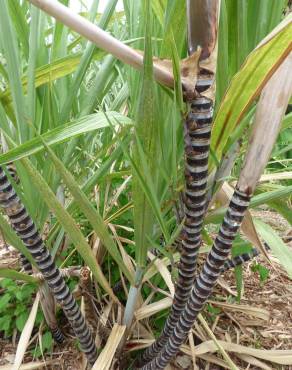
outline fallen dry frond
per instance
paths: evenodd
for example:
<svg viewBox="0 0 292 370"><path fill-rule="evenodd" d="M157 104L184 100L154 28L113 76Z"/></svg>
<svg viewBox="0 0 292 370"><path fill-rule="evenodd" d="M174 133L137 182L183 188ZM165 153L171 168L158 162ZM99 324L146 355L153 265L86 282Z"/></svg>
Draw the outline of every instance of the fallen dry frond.
<svg viewBox="0 0 292 370"><path fill-rule="evenodd" d="M31 335L34 325L37 312L40 298L38 292L28 318L21 334L18 344L15 357L14 363L10 370L19 370L25 354L27 347L28 347Z"/></svg>
<svg viewBox="0 0 292 370"><path fill-rule="evenodd" d="M123 337L124 333L126 329L126 326L121 326L117 324L115 324L112 329L111 333L105 346L103 350L99 356L92 369L93 370L109 370L112 361L116 352L116 350L119 344Z"/></svg>
<svg viewBox="0 0 292 370"><path fill-rule="evenodd" d="M265 360L279 364L286 365L292 365L292 350L265 350L257 349L223 341L217 341L223 349L229 352L231 352L248 355L261 359ZM195 347L195 353L198 357L203 354L217 352L218 348L214 342L211 340L203 343ZM184 353L191 355L191 350L189 346L183 345L182 349Z"/></svg>

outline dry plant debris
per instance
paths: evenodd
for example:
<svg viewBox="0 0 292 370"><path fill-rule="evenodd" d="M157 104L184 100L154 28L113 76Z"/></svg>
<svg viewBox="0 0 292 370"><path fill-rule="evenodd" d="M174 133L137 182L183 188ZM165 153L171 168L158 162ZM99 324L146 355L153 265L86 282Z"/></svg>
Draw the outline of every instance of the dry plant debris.
<svg viewBox="0 0 292 370"><path fill-rule="evenodd" d="M227 353L239 369L292 370L292 345L292 283L272 256L272 267L261 255L255 259L270 270L269 279L261 285L258 275L251 270L252 261L244 265L243 276L244 285L240 305L235 300L236 285L234 271L225 272L215 290L209 304L217 310L215 315L205 309L204 315L218 342ZM190 340L183 346L181 351L167 370L200 369L216 370L230 368L223 359L214 342L208 335L201 323L197 322L193 329L193 333L202 340L202 344L194 343ZM49 370L63 369L72 370L81 370L87 368L83 357L75 346L75 340L71 336L63 346L55 346L53 352L41 361L33 358L30 351L25 352L24 363L19 369L37 369L45 368ZM165 292L165 298L155 304L150 302L136 312L137 324L133 331L134 336L128 343L126 348L130 357L133 350L145 347L151 343L151 334L148 329L147 320L162 309L169 307L171 300L169 292ZM275 228L284 239L291 231L291 226L277 214L268 210L252 211L253 216L260 218ZM9 370L14 362L18 339L5 340L0 336L0 370ZM6 248L3 244L0 248L1 264L15 268L17 264L16 254L12 247ZM109 326L113 327L117 318L114 312L114 308L112 304L101 306L108 312L100 312L101 316L106 316L111 322ZM117 360L110 364L104 364L105 368L113 370L119 369L124 370L126 365L120 366ZM37 345L38 334L33 334L30 345ZM108 348L113 338L113 332L108 339L103 352ZM122 334L116 336L117 344ZM288 241L288 245L292 248L292 241ZM192 360L197 360L195 365ZM99 361L103 361L102 355ZM164 278L169 279L165 274Z"/></svg>

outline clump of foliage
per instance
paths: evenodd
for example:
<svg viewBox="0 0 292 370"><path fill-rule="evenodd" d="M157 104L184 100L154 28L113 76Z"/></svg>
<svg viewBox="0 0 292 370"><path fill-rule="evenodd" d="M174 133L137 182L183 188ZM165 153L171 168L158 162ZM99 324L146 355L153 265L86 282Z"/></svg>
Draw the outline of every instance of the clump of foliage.
<svg viewBox="0 0 292 370"><path fill-rule="evenodd" d="M14 330L17 329L21 333L27 320L29 315L29 308L31 304L32 298L36 291L36 286L28 283L19 285L11 279L3 279L0 283L2 290L0 301L0 331L4 331L4 336L7 337L11 336Z"/></svg>
<svg viewBox="0 0 292 370"><path fill-rule="evenodd" d="M137 71L83 38L26 1L4 0L0 15L0 93L1 167L13 160L21 183L14 187L37 226L57 265L62 268L74 265L88 265L92 273L93 287L91 295L95 304L103 299L117 301L126 309L121 323L131 327L135 302L150 296L148 303L159 302L169 294L167 282L159 269L155 270L155 261L164 261L173 281L177 281L179 253L176 243L184 222L177 217L182 204L181 194L184 189L184 152L182 118L187 111L181 88L179 62L187 56L187 15L185 1L150 1L124 0L123 12L114 12L118 0L109 0L103 14L97 14L97 0L82 15L126 44L145 53L143 71ZM222 0L219 33L215 119L211 140L208 195L212 205L207 211L203 227L204 252L209 252L226 210L226 202L212 202L224 183L232 188L239 176L255 115L258 94L285 56L290 25L285 27L261 48L250 54L259 42L281 22L286 12L287 0L275 1L270 12L271 1ZM292 112L284 117L279 138L267 167L266 174L274 175L272 182L263 181L258 185L249 208L270 207L291 222L291 172L289 157L292 122ZM0 282L3 294L0 298L0 328L8 338L16 329L21 333L36 293L35 285L15 283L19 276L15 274L15 281L6 279ZM273 253L291 276L292 261L286 245L272 228L250 215L254 233L269 244ZM153 76L152 55L172 62L175 80L174 89L156 83ZM22 252L28 251L1 215L1 227L9 243ZM232 255L248 252L251 246L249 233L241 233L236 240ZM150 321L153 332L158 335L170 311L164 309L154 315ZM50 332L45 331L34 355L51 349L52 339ZM262 284L269 276L263 265L255 265L252 269L259 274ZM209 304L205 313L212 322L220 311ZM239 268L236 272L239 301L242 276ZM122 280L126 288L113 293L112 288ZM38 313L34 328L39 329L41 317ZM227 162L230 172L221 174ZM70 289L76 283L70 280Z"/></svg>

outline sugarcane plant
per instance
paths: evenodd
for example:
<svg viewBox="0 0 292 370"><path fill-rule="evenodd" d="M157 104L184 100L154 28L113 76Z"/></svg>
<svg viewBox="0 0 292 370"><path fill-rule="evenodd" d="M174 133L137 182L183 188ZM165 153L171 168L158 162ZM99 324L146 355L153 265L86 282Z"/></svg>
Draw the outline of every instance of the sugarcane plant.
<svg viewBox="0 0 292 370"><path fill-rule="evenodd" d="M56 308L55 299L46 282L42 281L39 285L40 305L41 303L43 313L48 327L50 329L52 336L56 343L61 344L65 338L63 334L58 325L56 317ZM8 179L13 187L14 183L20 187L20 180L17 171L16 167L13 162L9 162L5 167L6 173L9 176ZM19 252L19 259L20 265L25 273L29 275L33 275L33 268L31 263L22 252ZM4 137L1 137L1 142L2 150L7 151L8 147ZM12 183L10 179L10 178L12 179Z"/></svg>
<svg viewBox="0 0 292 370"><path fill-rule="evenodd" d="M65 338L63 334L58 325L56 317L56 306L54 297L48 286L46 282L43 281L39 286L40 302L42 309L47 325L51 332L53 338L57 343L61 344ZM19 257L20 265L23 269L26 274L31 275L33 274L33 268L31 263L26 257L23 253L19 252ZM20 185L20 180L17 174L16 166L11 162L6 165L6 170L9 175L17 185ZM8 183L4 183L1 187L1 191L5 191ZM14 185L10 182L9 190ZM11 222L12 227L17 231L15 227L12 226L15 225ZM8 212L7 208L4 208L6 212ZM7 181L10 181L8 177L7 176ZM3 141L2 144L3 147Z"/></svg>
<svg viewBox="0 0 292 370"><path fill-rule="evenodd" d="M261 148L259 139L262 131L262 105L276 78L280 81L288 65L281 63L291 50L287 45L289 27L284 25L249 59L242 84L249 94L235 95L233 85L230 89L234 96L224 98L211 130L215 100L215 79L220 80L217 97L220 102L231 77L240 68L241 58L223 84L221 77L225 72L220 57L217 63L219 1L169 1L165 7L159 2L124 0L126 22L137 19L122 37L129 37L125 44L114 37L119 27L111 28L112 34L103 30L108 24L117 1L109 0L106 10L95 25L98 0L94 0L88 15L89 20L73 12L61 2L53 0L31 0L20 4L4 0L3 10L0 14L0 47L4 49L3 81L9 86L0 97L1 130L7 138L10 151L0 156L1 166L12 161L20 168L22 194L0 169L0 204L24 245L15 244L29 262L40 269L41 294L52 297L46 289L50 289L69 320L92 366L98 355L91 332L66 284L61 270L55 266L69 262L71 253L60 263L65 233L73 255L79 254L88 268L84 284L94 298L105 292L113 303L118 305L119 324L126 326L117 353L119 358L135 324L135 310L143 300L145 277L157 261L149 251L154 246L166 253L161 246L172 244L179 235L181 253L171 309L160 337L139 357L134 366L146 369L163 369L178 351L224 268L233 264L227 260L234 239L255 188L256 182L265 165L278 131L280 119L287 101L289 78L283 84L284 94L270 133L271 139L260 152L258 169L248 178L254 148ZM274 77L266 87L259 102L248 154L233 196L217 237L201 272L196 268L204 220L208 224L210 216L209 206L224 177L229 175L237 153L237 144L231 157L224 151L233 132L237 135L234 144L240 135L237 125L247 128L247 119L244 115L273 73ZM62 340L56 319L53 298L46 320L57 342ZM25 16L20 27L15 18L8 16L8 6L11 14L15 8L31 14L29 34ZM174 221L173 206L182 188L183 211L182 220ZM109 283L112 278L122 282L127 300L117 298ZM112 223L114 219L122 220L116 224L126 233L131 229L133 240L119 236ZM40 228L51 217L51 227L43 242ZM97 310L93 302L84 298L85 312ZM25 61L18 62L17 40L22 47ZM105 277L101 267L106 252L109 262ZM121 193L127 203L113 212ZM281 20L281 1L275 19L270 25L275 26ZM266 33L256 32L262 36L239 56L245 56ZM95 236L93 252L84 236ZM223 17L228 4L232 14L234 3L223 1ZM104 325L90 321L90 326L98 331ZM42 13L38 7L57 19L57 23ZM115 180L124 182L120 190L116 191ZM40 46L39 34L50 43ZM135 249L122 245L122 241L135 244ZM55 193L69 198L60 203ZM134 211L129 223L127 212L133 207ZM188 58L184 42L187 28ZM5 220L1 218L3 229L8 234ZM79 211L86 217L77 222ZM92 42L87 44L75 32ZM128 191L127 184L132 184L132 192ZM210 140L213 151L210 159ZM121 63L134 67L127 69ZM114 200L109 201L110 190ZM146 256L152 259L150 267ZM16 38L13 25L18 29ZM252 118L253 108L247 116ZM11 43L4 38L7 33ZM267 54L271 58L263 62ZM152 56L157 53L161 59ZM278 87L272 90L278 94Z"/></svg>
<svg viewBox="0 0 292 370"><path fill-rule="evenodd" d="M259 179L268 161L279 132L282 120L292 93L292 77L290 71L292 67L292 54L290 54L275 73L262 92L260 100L258 104L249 146L245 157L245 161L232 197L217 236L200 273L196 279L190 297L182 314L166 344L157 356L150 362L141 368L145 370L164 369L186 339L189 332L211 293L214 286L223 269L225 263L231 250L232 244L239 229ZM256 160L257 166L253 166Z"/></svg>
<svg viewBox="0 0 292 370"><path fill-rule="evenodd" d="M54 262L50 253L47 249L32 219L27 212L25 207L16 193L1 166L0 168L0 180L1 184L0 197L0 204L7 216L8 216L13 228L17 233L31 254L53 293L57 301L61 306L68 319L71 324L76 335L80 341L81 347L88 357L89 363L93 364L97 357L97 350L91 332L82 315L79 307ZM57 341L62 342L63 336L57 326L51 329Z"/></svg>
<svg viewBox="0 0 292 370"><path fill-rule="evenodd" d="M30 253L34 262L41 272L44 278L40 284L39 288L40 294L40 300L45 318L55 340L59 343L63 342L64 337L57 324L55 312L55 299L63 309L80 343L82 349L88 358L88 362L92 365L95 361L97 357L97 351L91 331L85 321L78 304L77 303L65 282L64 278L57 267L52 255L46 247L38 229L20 197L16 193L13 186L9 180L1 166L1 205L5 214L7 215L13 228L23 243L19 249ZM24 104L21 97L15 107L17 119L22 120L23 124L18 136L15 136L11 125L7 118L6 113L0 103L1 123L1 128L7 133L10 140L9 147L15 139L15 141L24 141L28 134L26 130L28 126L26 120L20 111ZM37 30L41 21L38 13L36 9L32 9L32 35L30 41L35 46L34 42L37 36ZM7 52L8 68L10 74L13 63L18 61L18 56L16 46L13 39L12 53ZM100 20L102 28L106 26L116 4L116 0L111 0L108 5L108 11ZM83 253L89 256L91 251L81 233L70 219L69 224L74 228L79 239L78 243L78 247L82 245L90 250ZM1 25L9 34L13 33L12 26L10 18L4 16L5 21L1 21ZM35 104L39 98L32 92L32 98L29 105L32 110L28 113L33 121ZM31 65L33 72L31 76L31 81L34 81L35 56L32 51ZM47 214L47 210L43 206L38 210L40 217L44 220ZM4 3L4 13L8 15L8 6L14 7L19 5L10 3ZM20 92L19 96L22 96L21 81L16 76L16 85ZM96 271L99 276L97 263L92 259L91 270ZM89 44L87 56L92 56L94 48ZM98 1L94 1L93 6L92 13L95 14ZM26 273L31 273L31 263L27 264ZM33 194L34 204L38 203L38 197ZM26 176L21 175L25 180L23 185L28 185ZM1 40L1 46L6 47L5 41ZM57 187L58 183L55 178L53 187ZM81 67L78 76L82 75L84 72ZM13 81L13 76L11 73L8 78ZM28 190L29 193L28 187L23 186L23 191ZM89 63L87 59L84 63Z"/></svg>

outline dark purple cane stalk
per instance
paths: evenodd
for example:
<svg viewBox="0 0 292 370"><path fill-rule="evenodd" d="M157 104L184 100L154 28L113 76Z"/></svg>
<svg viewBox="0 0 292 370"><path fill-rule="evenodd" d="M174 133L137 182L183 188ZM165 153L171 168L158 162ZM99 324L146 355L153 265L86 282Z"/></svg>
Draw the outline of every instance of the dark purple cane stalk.
<svg viewBox="0 0 292 370"><path fill-rule="evenodd" d="M47 324L52 334L54 341L59 344L63 342L65 338L62 332L58 327L55 315L55 302L51 292L48 289L46 283L39 285L40 301L45 318ZM23 268L24 272L30 275L33 274L33 269L31 264L29 260L21 253L19 253L19 258L21 267ZM13 162L9 162L6 166L6 170L15 183L19 185L20 184L20 180L17 173L16 168ZM1 192L1 185L0 190Z"/></svg>
<svg viewBox="0 0 292 370"><path fill-rule="evenodd" d="M19 258L21 267L23 268L24 272L31 275L33 272L32 266L29 260L21 253L19 253ZM6 170L9 174L15 183L18 184L20 183L19 177L18 177L15 166L12 161L6 164ZM1 192L1 188L0 186L0 190Z"/></svg>
<svg viewBox="0 0 292 370"><path fill-rule="evenodd" d="M24 272L30 275L33 274L32 264L31 266L31 264L25 256L21 253L19 253L19 258L21 267L23 268Z"/></svg>
<svg viewBox="0 0 292 370"><path fill-rule="evenodd" d="M211 100L201 96L191 102L191 109L184 123L184 132L185 154L186 163L185 168L185 176L186 188L184 197L185 215L185 219L182 232L182 248L178 274L173 304L162 333L153 345L146 349L137 362L136 367L140 367L144 364L152 360L166 343L174 328L182 312L189 297L195 277L197 255L201 242L201 231L203 223L203 217L205 212L207 179L208 173L208 161L212 119L213 117L213 105ZM203 87L198 80L199 89L202 91L208 89L213 82L212 78L207 86L204 79Z"/></svg>
<svg viewBox="0 0 292 370"><path fill-rule="evenodd" d="M0 205L10 220L12 226L31 254L44 278L55 297L57 301L63 309L74 331L80 342L81 348L86 355L90 364L93 365L97 357L97 350L90 330L82 315L79 307L54 262L41 237L35 225L15 191L2 168L0 166ZM55 329L56 338L60 337L60 333Z"/></svg>
<svg viewBox="0 0 292 370"><path fill-rule="evenodd" d="M250 261L254 258L260 255L260 253L257 248L253 248L250 252L241 254L230 259L225 262L222 272L224 272L235 267L245 263L246 262ZM269 244L265 243L264 242L264 246L266 250L270 250Z"/></svg>
<svg viewBox="0 0 292 370"><path fill-rule="evenodd" d="M237 266L241 265L251 260L259 255L259 251L255 248L254 248L248 253L244 253L226 261L224 264L222 271L222 273Z"/></svg>
<svg viewBox="0 0 292 370"><path fill-rule="evenodd" d="M218 235L208 256L202 271L197 278L193 289L185 308L176 325L172 335L168 339L167 343L163 348L157 357L143 367L142 370L151 370L164 369L171 359L177 352L179 348L184 342L197 316L200 312L211 293L214 286L218 278L222 271L225 262L230 252L233 241L243 220L244 214L250 202L250 196L236 189L230 203L226 214Z"/></svg>
<svg viewBox="0 0 292 370"><path fill-rule="evenodd" d="M184 309L192 288L195 276L197 255L201 244L201 233L206 206L206 191L208 175L208 164L211 128L213 116L213 108L214 94L212 87L215 81L215 65L212 58L216 52L217 30L217 22L218 4L197 0L188 3L189 39L189 54L195 53L200 46L201 52L198 77L196 87L196 93L189 91L185 91L185 97L190 109L184 124L185 168L185 188L184 200L185 218L182 233L182 244L177 283L172 307L161 335L141 356L134 365L138 368L150 361L157 355L166 343ZM203 18L204 32L196 27L196 18ZM198 12L192 13L194 7L199 9Z"/></svg>

